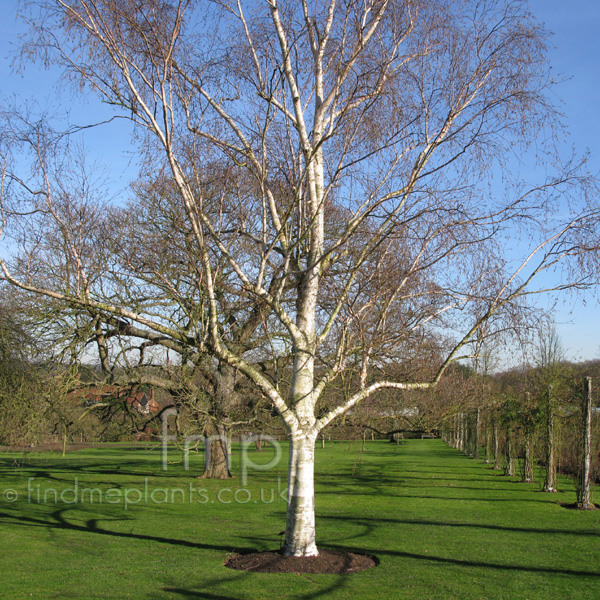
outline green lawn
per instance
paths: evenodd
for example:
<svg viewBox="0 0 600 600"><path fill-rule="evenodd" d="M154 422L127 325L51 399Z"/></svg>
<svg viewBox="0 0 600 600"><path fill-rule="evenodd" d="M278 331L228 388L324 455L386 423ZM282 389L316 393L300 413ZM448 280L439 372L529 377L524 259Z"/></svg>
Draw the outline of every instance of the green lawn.
<svg viewBox="0 0 600 600"><path fill-rule="evenodd" d="M249 470L246 487L239 477L223 482L193 479L200 470L201 456L191 456L189 473L178 463L161 470L160 449L107 447L70 453L65 459L56 454L0 455L0 597L4 599L177 599L202 598L218 600L305 599L509 599L600 598L600 511L582 512L563 509L558 502L574 502L575 495L569 479L561 479L563 493L541 494L539 484L521 484L435 440L414 440L398 446L384 442L371 442L363 454L359 444L337 443L317 449L317 533L319 546L371 553L379 558L380 566L360 573L343 575L254 574L228 570L222 564L233 551L277 548L284 525L285 503L279 493L285 488L286 447L280 465L268 471ZM273 450L250 454L256 463L271 461Z"/></svg>

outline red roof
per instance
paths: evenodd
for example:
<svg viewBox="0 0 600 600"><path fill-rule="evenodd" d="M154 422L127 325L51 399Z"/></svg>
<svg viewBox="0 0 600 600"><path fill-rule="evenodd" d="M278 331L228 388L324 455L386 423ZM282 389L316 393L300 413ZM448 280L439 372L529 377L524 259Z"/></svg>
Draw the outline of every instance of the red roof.
<svg viewBox="0 0 600 600"><path fill-rule="evenodd" d="M134 409L143 414L147 414L160 411L160 407L154 399L154 391L152 388L149 394L143 391L138 391L134 394L131 387L124 387L113 385L104 385L99 387L79 388L67 394L75 402L91 405L109 401L125 401Z"/></svg>

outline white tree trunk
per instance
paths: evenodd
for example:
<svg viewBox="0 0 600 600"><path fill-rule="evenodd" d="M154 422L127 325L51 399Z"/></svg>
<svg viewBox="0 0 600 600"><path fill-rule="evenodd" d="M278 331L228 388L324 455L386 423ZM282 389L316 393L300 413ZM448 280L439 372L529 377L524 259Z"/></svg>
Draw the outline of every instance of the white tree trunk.
<svg viewBox="0 0 600 600"><path fill-rule="evenodd" d="M473 459L479 459L479 439L480 417L480 410L481 409L477 408L475 414L474 422L473 427Z"/></svg>
<svg viewBox="0 0 600 600"><path fill-rule="evenodd" d="M297 419L290 429L289 438L290 442L288 474L288 498L286 520L286 533L283 551L287 556L318 556L318 550L316 545L314 475L315 445L319 431L315 426L314 403L313 399L314 387L314 361L312 352L298 346L295 350L294 370L292 382L291 401ZM300 324L311 342L313 321L306 319ZM311 312L309 307L305 314Z"/></svg>
<svg viewBox="0 0 600 600"><path fill-rule="evenodd" d="M546 473L545 480L542 491L547 492L557 492L556 483L557 479L556 468L556 459L555 420L553 400L553 392L552 387L549 387L547 395L546 433Z"/></svg>
<svg viewBox="0 0 600 600"><path fill-rule="evenodd" d="M534 477L533 450L532 433L528 431L525 435L525 454L523 472L523 482L530 483L532 482Z"/></svg>
<svg viewBox="0 0 600 600"><path fill-rule="evenodd" d="M512 426L510 423L507 428L506 435L506 460L505 475L514 477L515 473L514 444Z"/></svg>
<svg viewBox="0 0 600 600"><path fill-rule="evenodd" d="M579 508L586 509L593 508L591 501L591 475L591 428L592 406L592 381L591 377L586 377L585 382L585 389L583 398L582 413L582 427L583 431L581 464L580 471L580 483L578 491L578 504Z"/></svg>
<svg viewBox="0 0 600 600"><path fill-rule="evenodd" d="M494 470L501 470L500 461L499 438L498 424L494 422L493 433L493 440L494 462Z"/></svg>
<svg viewBox="0 0 600 600"><path fill-rule="evenodd" d="M299 434L290 436L290 448L288 482L288 500L286 520L286 531L284 547L284 554L294 556L318 556L315 535L314 471L315 443L316 437Z"/></svg>

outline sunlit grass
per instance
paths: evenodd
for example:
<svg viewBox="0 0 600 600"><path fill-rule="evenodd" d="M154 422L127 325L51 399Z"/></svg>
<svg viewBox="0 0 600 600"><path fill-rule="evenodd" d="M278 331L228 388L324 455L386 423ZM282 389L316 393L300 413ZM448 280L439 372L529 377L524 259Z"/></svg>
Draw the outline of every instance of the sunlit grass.
<svg viewBox="0 0 600 600"><path fill-rule="evenodd" d="M163 599L206 598L210 599L315 598L382 599L403 598L476 599L559 598L596 599L600 597L600 512L565 511L558 502L574 502L574 492L569 479L561 479L562 493L542 494L539 483L522 484L434 440L414 440L400 446L383 442L370 442L362 453L360 444L336 443L317 449L317 532L319 545L376 555L381 563L376 569L344 576L242 573L222 567L231 552L279 548L285 513L284 496L287 447L277 468L264 471L249 468L246 486L241 483L239 454L234 452L235 479L224 481L198 480L203 456L192 455L188 472L179 461L162 471L160 449L108 447L70 453L65 459L56 454L1 455L0 553L2 598ZM262 453L250 452L253 462L267 464L275 454L267 447ZM172 450L170 460L179 458Z"/></svg>

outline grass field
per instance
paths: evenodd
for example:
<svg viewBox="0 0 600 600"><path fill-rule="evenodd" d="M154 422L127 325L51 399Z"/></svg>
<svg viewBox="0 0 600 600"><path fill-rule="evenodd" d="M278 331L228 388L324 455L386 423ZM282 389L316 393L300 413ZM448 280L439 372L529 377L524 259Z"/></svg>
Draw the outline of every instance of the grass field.
<svg viewBox="0 0 600 600"><path fill-rule="evenodd" d="M412 440L398 446L384 442L369 442L365 453L357 444L339 442L317 449L317 533L319 546L375 554L381 563L369 571L344 575L258 574L233 571L222 565L233 551L277 549L284 524L286 448L277 467L267 470L249 469L246 486L239 475L230 481L206 481L193 478L200 470L201 456L191 456L189 473L178 463L162 471L160 449L108 447L71 452L65 459L58 454L0 454L0 599L178 599L201 598L217 600L300 599L536 599L600 599L600 511L581 512L563 509L558 502L574 502L575 496L570 480L561 478L562 493L543 494L538 483L521 484L435 440ZM270 448L249 457L256 463L268 463L275 456Z"/></svg>

